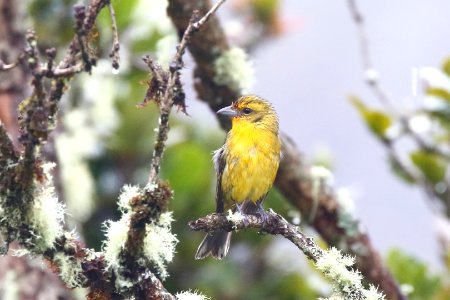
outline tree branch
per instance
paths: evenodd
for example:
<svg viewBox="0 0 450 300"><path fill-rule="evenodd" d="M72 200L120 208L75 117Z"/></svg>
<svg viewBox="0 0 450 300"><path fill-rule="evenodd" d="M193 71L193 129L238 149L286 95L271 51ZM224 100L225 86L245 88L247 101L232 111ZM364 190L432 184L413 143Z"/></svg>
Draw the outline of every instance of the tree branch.
<svg viewBox="0 0 450 300"><path fill-rule="evenodd" d="M113 45L110 54L110 56L112 60L112 67L117 70L119 69L120 57L119 53L120 47L118 32L115 14L114 8L111 2L110 4L109 2L108 7L109 11L111 20L111 25L113 36Z"/></svg>
<svg viewBox="0 0 450 300"><path fill-rule="evenodd" d="M365 74L364 73L365 80L368 85L371 89L375 96L385 105L391 109L394 109L393 103L384 88L379 83L378 71L374 68L371 57L369 43L365 28L365 23L364 18L362 14L358 9L355 0L348 0L348 5L351 15L353 21L358 31L358 36L360 45L361 55L362 60Z"/></svg>
<svg viewBox="0 0 450 300"><path fill-rule="evenodd" d="M334 296L340 296L336 299L347 299L360 300L367 299L366 295L371 292L374 294L373 299L384 299L384 296L380 295L372 285L368 291L364 288L361 282L362 278L357 270L352 269L354 262L353 258L343 256L336 249L326 250L322 250L312 239L307 237L299 230L298 226L293 225L288 222L280 215L269 209L263 218L256 215L244 215L240 213L229 214L217 213L211 214L191 222L188 224L194 231L203 231L209 233L215 232L218 230L223 230L228 232L251 228L260 230L260 232L276 235L280 235L291 241L295 245L306 255L325 276L332 280L334 288Z"/></svg>
<svg viewBox="0 0 450 300"><path fill-rule="evenodd" d="M288 222L280 215L270 209L266 213L266 220L256 215L245 215L235 214L235 216L222 213L214 213L190 222L189 223L190 228L195 231L202 231L207 233L211 233L219 229L229 232L244 229L260 229L260 232L263 232L274 235L281 235L292 242L295 245L310 259L315 262L323 255L323 251L320 247L316 245L312 239L307 237L299 230L298 226L293 225Z"/></svg>
<svg viewBox="0 0 450 300"><path fill-rule="evenodd" d="M173 105L177 105L185 113L185 95L179 79L179 72L183 66L182 57L193 33L199 30L226 0L220 0L199 19L199 11L194 9L188 25L182 36L175 55L170 64L170 74L164 74L159 66L155 66L153 62L147 57L145 60L157 81L156 83L159 87L166 86L164 93L161 101L157 101L160 105L160 114L158 131L150 171L149 182L154 183L159 173L160 165L162 157L165 147L165 143L169 129L169 124L168 124L170 112ZM151 90L146 94L151 96ZM149 90L156 87L150 86ZM157 87L156 89L161 89Z"/></svg>

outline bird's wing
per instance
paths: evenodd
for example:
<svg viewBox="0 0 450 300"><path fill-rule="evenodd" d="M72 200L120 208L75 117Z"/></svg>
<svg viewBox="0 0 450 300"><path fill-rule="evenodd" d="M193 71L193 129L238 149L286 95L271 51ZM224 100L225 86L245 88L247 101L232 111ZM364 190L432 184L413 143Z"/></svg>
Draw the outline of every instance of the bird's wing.
<svg viewBox="0 0 450 300"><path fill-rule="evenodd" d="M223 213L224 211L224 203L222 187L222 175L226 164L224 154L224 149L225 145L214 152L213 158L215 170L216 170L217 177L216 192L216 212L219 213Z"/></svg>

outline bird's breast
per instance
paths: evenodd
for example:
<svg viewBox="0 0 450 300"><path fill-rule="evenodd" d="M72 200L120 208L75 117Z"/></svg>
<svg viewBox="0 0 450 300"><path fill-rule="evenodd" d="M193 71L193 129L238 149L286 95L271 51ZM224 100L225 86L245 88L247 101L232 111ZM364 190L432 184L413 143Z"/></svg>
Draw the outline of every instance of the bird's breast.
<svg viewBox="0 0 450 300"><path fill-rule="evenodd" d="M264 197L271 187L275 178L278 168L280 157L280 144L278 136L272 132L268 131L248 130L241 131L237 130L231 130L226 141L224 154L226 163L222 176L222 190L225 197L225 202L236 202L240 203L246 200L255 202Z"/></svg>

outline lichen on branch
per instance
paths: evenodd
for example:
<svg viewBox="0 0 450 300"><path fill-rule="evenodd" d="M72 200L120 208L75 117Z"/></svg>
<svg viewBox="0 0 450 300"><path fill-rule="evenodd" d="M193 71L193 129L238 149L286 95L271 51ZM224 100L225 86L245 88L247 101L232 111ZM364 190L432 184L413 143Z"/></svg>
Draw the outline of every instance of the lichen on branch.
<svg viewBox="0 0 450 300"><path fill-rule="evenodd" d="M228 214L218 213L211 214L196 220L188 223L192 230L210 233L218 230L233 231L252 228L257 229L264 233L283 236L299 248L314 264L331 282L333 287L333 294L330 299L355 300L384 300L384 295L376 290L372 285L367 289L363 286L362 281L363 277L359 271L353 268L355 261L353 257L343 254L335 248L331 248L328 250L322 250L312 239L307 237L300 231L299 227L288 222L280 215L269 209L263 217L259 215L248 215L237 212Z"/></svg>

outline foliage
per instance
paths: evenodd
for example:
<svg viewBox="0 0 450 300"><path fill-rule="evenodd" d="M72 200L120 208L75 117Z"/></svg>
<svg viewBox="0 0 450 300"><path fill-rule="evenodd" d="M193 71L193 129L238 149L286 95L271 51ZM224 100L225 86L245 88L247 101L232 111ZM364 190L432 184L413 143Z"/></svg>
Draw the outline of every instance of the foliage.
<svg viewBox="0 0 450 300"><path fill-rule="evenodd" d="M380 110L369 109L360 99L355 96L350 96L349 98L351 102L358 111L363 118L365 122L368 127L377 137L381 138L385 138L387 130L391 126L392 122L390 117L384 112Z"/></svg>
<svg viewBox="0 0 450 300"><path fill-rule="evenodd" d="M418 150L420 151L415 151L410 153L410 158L414 165L421 170L424 175L426 179L433 183L438 183L444 180L445 175L447 166L447 163L445 159L437 154Z"/></svg>
<svg viewBox="0 0 450 300"><path fill-rule="evenodd" d="M431 274L427 265L413 257L404 253L398 249L392 249L389 253L386 259L389 267L398 281L402 284L405 291L409 291L408 295L411 300L420 300L424 299L431 300L440 300L446 299L450 287L448 282L446 282L443 275Z"/></svg>
<svg viewBox="0 0 450 300"><path fill-rule="evenodd" d="M450 89L449 60L445 60L441 70L433 69L422 69L421 77L427 85L424 92L421 105L412 109L394 107L392 103L386 104L384 109L371 109L361 100L354 96L350 97L351 102L357 109L368 127L386 148L388 155L388 160L394 174L406 182L419 185L431 196L442 203L446 214L450 217L450 178L448 174L448 167L450 163L450 150L447 145L450 140ZM408 140L413 146L407 147L399 145Z"/></svg>

